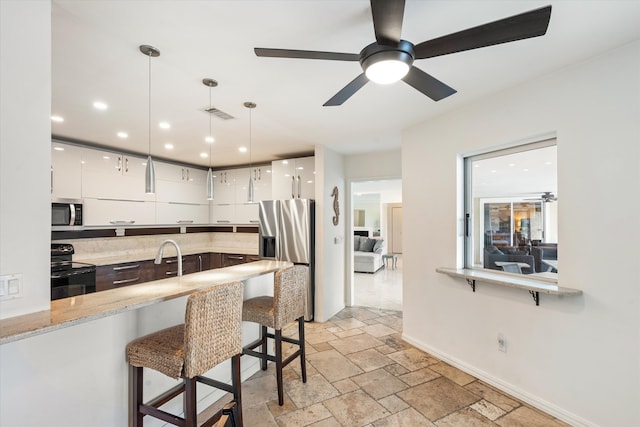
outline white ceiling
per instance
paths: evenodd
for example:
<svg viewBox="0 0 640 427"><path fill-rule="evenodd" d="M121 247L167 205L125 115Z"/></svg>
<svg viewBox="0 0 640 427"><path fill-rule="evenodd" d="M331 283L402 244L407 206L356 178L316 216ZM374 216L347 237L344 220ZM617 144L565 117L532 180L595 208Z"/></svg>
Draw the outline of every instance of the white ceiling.
<svg viewBox="0 0 640 427"><path fill-rule="evenodd" d="M640 38L640 1L562 1L513 0L431 1L407 0L402 35L413 44L551 4L554 8L546 36L419 61L413 64L459 91L452 96L436 103L402 82L387 87L369 83L341 106L322 108L322 104L363 71L357 62L270 58L258 58L252 48L263 47L357 53L374 39L369 1L363 0L247 1L238 0L192 1L154 0L53 0L52 22L53 44L52 49L53 89L52 114L64 116L64 123L52 123L52 135L145 154L149 143L149 58L138 51L139 44L154 45L162 54L152 59L151 148L152 155L205 166L210 162L199 155L207 151L208 115L202 111L208 106L209 89L200 82L204 78L214 78L220 85L213 89L213 105L237 118L225 122L214 117L213 167L248 164L250 155L238 153L238 146L249 144L249 111L241 105L246 101L258 103L252 118L252 162L265 161L309 153L319 143L344 154L399 148L402 129L444 112ZM98 99L108 104L107 111L96 111L91 104ZM158 121L171 122L171 130L158 129ZM123 141L116 136L117 131L127 131L130 137ZM171 152L162 148L168 141L176 147Z"/></svg>

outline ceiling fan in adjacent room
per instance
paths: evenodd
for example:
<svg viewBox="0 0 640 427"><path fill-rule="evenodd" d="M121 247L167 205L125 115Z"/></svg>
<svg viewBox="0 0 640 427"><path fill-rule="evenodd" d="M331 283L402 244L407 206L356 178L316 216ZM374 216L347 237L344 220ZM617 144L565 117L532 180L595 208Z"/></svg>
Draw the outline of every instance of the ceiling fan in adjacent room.
<svg viewBox="0 0 640 427"><path fill-rule="evenodd" d="M540 200L544 203L546 203L553 202L558 200L556 195L555 195L551 192L545 192L541 194L539 198L524 199L527 200L536 201L540 201Z"/></svg>
<svg viewBox="0 0 640 427"><path fill-rule="evenodd" d="M376 41L363 48L359 54L285 49L254 48L256 56L347 61L359 61L364 71L325 103L324 107L341 105L370 80L383 84L393 83L401 79L436 102L453 94L456 90L414 66L414 60L430 58L544 35L547 30L551 13L551 5L541 8L423 42L416 45L401 38L405 0L370 0Z"/></svg>

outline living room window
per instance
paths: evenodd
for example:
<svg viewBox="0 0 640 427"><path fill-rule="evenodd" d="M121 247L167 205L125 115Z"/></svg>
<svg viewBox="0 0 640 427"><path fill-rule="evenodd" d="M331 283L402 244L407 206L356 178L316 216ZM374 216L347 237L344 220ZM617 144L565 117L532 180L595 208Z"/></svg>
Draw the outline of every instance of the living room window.
<svg viewBox="0 0 640 427"><path fill-rule="evenodd" d="M547 278L557 278L558 266L558 233L557 150L555 138L464 158L465 177L465 268L488 269Z"/></svg>

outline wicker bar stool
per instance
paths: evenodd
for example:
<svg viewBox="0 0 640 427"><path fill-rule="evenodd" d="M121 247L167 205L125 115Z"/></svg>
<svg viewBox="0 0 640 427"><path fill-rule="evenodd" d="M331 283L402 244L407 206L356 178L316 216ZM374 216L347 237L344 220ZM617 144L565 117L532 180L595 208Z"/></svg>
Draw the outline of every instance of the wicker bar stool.
<svg viewBox="0 0 640 427"><path fill-rule="evenodd" d="M189 427L197 426L197 414L196 383L200 382L233 394L234 404L226 406L207 420L203 425L210 426L219 419L227 417L232 419L235 425L242 426L240 359L242 348L241 332L242 324L241 316L243 299L243 286L241 282L234 282L215 286L192 294L188 298L185 316L185 323L141 337L129 343L126 349L127 360L130 366L132 424L138 427L143 427L143 417L149 415L174 425ZM143 368L149 368L160 372L170 377L184 379L181 383L147 403L143 403ZM232 382L228 384L201 376L206 372L231 357ZM158 408L170 400L183 393L184 419Z"/></svg>
<svg viewBox="0 0 640 427"><path fill-rule="evenodd" d="M257 357L261 359L261 370L267 370L267 361L276 362L276 372L278 396L278 401L280 406L284 404L282 369L297 357L300 357L303 384L306 383L306 370L304 332L304 317L306 294L306 285L308 274L308 266L294 266L275 272L274 296L260 296L244 301L242 313L243 320L260 324L260 338L244 347L243 354ZM282 336L282 328L293 321L298 321L298 340ZM282 341L300 346L287 360L283 360L282 349ZM268 354L267 345L268 338L275 339L275 356ZM274 334L268 333L267 328L274 328ZM257 346L261 346L261 352L253 351Z"/></svg>

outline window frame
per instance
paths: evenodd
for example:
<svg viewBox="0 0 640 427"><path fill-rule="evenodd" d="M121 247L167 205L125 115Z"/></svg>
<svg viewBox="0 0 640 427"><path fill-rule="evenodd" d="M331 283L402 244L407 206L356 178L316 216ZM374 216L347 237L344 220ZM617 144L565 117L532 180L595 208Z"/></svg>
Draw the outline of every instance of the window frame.
<svg viewBox="0 0 640 427"><path fill-rule="evenodd" d="M473 164L475 161L505 156L506 155L520 153L555 146L557 147L557 139L555 134L538 138L533 140L525 141L519 143L505 148L499 148L468 154L463 156L463 228L463 268L500 273L499 271L478 266L474 264L474 244L480 244L474 242L475 231L474 226L475 221L474 214L473 185ZM555 168L556 176L558 171L556 162ZM497 196L505 199L509 196ZM537 277L527 277L535 280ZM512 200L519 197L511 197ZM557 282L557 278L552 280ZM480 215L479 211L476 215Z"/></svg>

